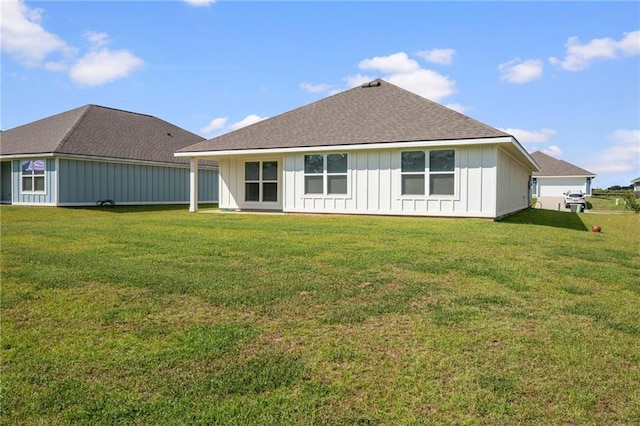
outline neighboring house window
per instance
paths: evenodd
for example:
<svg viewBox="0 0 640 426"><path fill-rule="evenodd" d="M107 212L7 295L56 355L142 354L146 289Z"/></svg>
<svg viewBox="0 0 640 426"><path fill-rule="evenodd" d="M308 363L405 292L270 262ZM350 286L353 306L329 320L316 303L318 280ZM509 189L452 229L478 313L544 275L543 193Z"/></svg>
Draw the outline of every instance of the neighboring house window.
<svg viewBox="0 0 640 426"><path fill-rule="evenodd" d="M29 160L27 161L22 161L21 168L21 180L22 192L45 192L45 160Z"/></svg>
<svg viewBox="0 0 640 426"><path fill-rule="evenodd" d="M455 187L455 175L454 171L455 163L455 150L433 150L428 152L428 165L427 162L427 154L423 151L411 151L401 152L401 195L425 195L426 180L428 176L428 191L429 195L454 195Z"/></svg>
<svg viewBox="0 0 640 426"><path fill-rule="evenodd" d="M420 151L401 152L401 176L402 195L425 195L425 173L426 159L425 152Z"/></svg>
<svg viewBox="0 0 640 426"><path fill-rule="evenodd" d="M348 176L347 153L341 153L339 154L329 154L325 155L319 154L304 155L304 178L305 194L327 194L331 195L336 194L348 194Z"/></svg>
<svg viewBox="0 0 640 426"><path fill-rule="evenodd" d="M538 195L537 194L537 178L533 178L532 181L532 194Z"/></svg>
<svg viewBox="0 0 640 426"><path fill-rule="evenodd" d="M455 165L455 150L436 150L429 153L429 181L430 195L454 195L455 183L454 165Z"/></svg>
<svg viewBox="0 0 640 426"><path fill-rule="evenodd" d="M278 169L278 165L277 161L257 161L253 162L245 162L245 201L250 202L277 202Z"/></svg>

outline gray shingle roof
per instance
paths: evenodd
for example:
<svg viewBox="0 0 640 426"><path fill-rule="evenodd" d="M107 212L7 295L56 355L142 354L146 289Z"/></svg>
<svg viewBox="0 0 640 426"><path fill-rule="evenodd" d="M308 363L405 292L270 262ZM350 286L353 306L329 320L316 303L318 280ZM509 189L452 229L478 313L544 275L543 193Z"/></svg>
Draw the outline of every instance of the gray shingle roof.
<svg viewBox="0 0 640 426"><path fill-rule="evenodd" d="M187 159L174 157L174 152L182 148L201 142L204 138L153 116L93 105L88 105L1 132L0 155L45 154L74 155L169 163L186 163Z"/></svg>
<svg viewBox="0 0 640 426"><path fill-rule="evenodd" d="M536 162L539 165L540 171L533 173L533 176L591 176L596 176L595 174L584 169L562 160L559 160L539 151L536 151L530 155Z"/></svg>
<svg viewBox="0 0 640 426"><path fill-rule="evenodd" d="M359 144L484 138L510 136L503 132L443 106L382 80L377 80L372 83L351 89L249 126L217 137L180 150L186 152L306 147Z"/></svg>

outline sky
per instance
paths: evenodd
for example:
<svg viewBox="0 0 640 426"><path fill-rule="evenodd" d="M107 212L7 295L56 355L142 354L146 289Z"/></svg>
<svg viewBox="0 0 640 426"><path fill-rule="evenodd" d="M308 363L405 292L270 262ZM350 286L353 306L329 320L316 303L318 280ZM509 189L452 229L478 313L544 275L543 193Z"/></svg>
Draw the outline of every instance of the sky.
<svg viewBox="0 0 640 426"><path fill-rule="evenodd" d="M1 90L0 128L4 130L89 104L153 115L208 139L307 104L379 77L515 136L528 152L541 151L597 174L593 187L600 188L628 184L640 174L640 2L540 2L328 1L219 1L197 0L149 1L34 1L0 0Z"/></svg>

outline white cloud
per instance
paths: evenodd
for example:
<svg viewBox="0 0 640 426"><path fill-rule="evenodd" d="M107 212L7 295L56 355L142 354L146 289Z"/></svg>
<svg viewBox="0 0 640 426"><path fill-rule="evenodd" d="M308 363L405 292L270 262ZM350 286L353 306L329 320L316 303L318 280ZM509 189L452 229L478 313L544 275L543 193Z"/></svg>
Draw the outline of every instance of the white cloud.
<svg viewBox="0 0 640 426"><path fill-rule="evenodd" d="M414 60L409 58L405 52L400 52L387 56L379 56L369 59L362 60L358 66L360 69L367 70L377 70L380 72L388 74L398 74L411 73L420 70L420 65Z"/></svg>
<svg viewBox="0 0 640 426"><path fill-rule="evenodd" d="M30 9L22 1L2 1L1 5L2 17L1 24L2 48L24 66L29 67L42 67L48 71L59 72L67 72L70 79L81 85L88 86L102 85L128 76L134 71L144 65L144 61L127 50L117 50L113 51L106 48L109 42L108 33L89 31L84 34L90 45L89 52L78 59L78 49L69 45L62 39L56 35L48 32L41 26L43 9ZM56 54L63 57L45 61L45 59Z"/></svg>
<svg viewBox="0 0 640 426"><path fill-rule="evenodd" d="M252 114L239 121L227 125L228 117L223 117L215 118L206 126L200 129L202 133L210 137L215 136L242 128L266 119L269 117L262 117Z"/></svg>
<svg viewBox="0 0 640 426"><path fill-rule="evenodd" d="M134 71L142 66L145 62L126 50L110 51L106 48L96 52L91 52L80 59L69 69L69 77L76 83L86 86L96 86L105 84L128 76Z"/></svg>
<svg viewBox="0 0 640 426"><path fill-rule="evenodd" d="M321 93L325 92L330 91L333 86L328 84L317 84L315 85L307 82L303 82L301 83L300 83L299 87L305 90L310 93Z"/></svg>
<svg viewBox="0 0 640 426"><path fill-rule="evenodd" d="M127 50L120 50L112 51L103 46L109 43L109 36L105 33L89 32L84 35L91 44L91 51L74 63L69 70L69 77L76 83L87 86L95 86L105 84L128 76L134 71L144 65L144 61L137 57Z"/></svg>
<svg viewBox="0 0 640 426"><path fill-rule="evenodd" d="M520 143L545 143L549 141L556 133L556 131L552 129L542 129L538 131L525 130L521 129L511 128L502 128L498 130L504 131L504 132L514 136Z"/></svg>
<svg viewBox="0 0 640 426"><path fill-rule="evenodd" d="M43 10L38 8L30 9L21 1L3 0L0 4L0 10L2 14L0 21L0 36L2 40L1 46L4 51L25 67L35 67L40 66L46 57L53 54L60 54L66 57L72 56L75 52L74 48L70 46L62 39L56 35L47 31L41 26Z"/></svg>
<svg viewBox="0 0 640 426"><path fill-rule="evenodd" d="M97 48L105 46L109 43L109 37L107 33L103 32L97 32L89 31L85 33L85 37L89 42L93 48Z"/></svg>
<svg viewBox="0 0 640 426"><path fill-rule="evenodd" d="M358 74L350 76L344 77L343 79L347 84L349 88L351 88L359 86L366 83L370 82L375 79L374 77L370 76L363 75L358 73Z"/></svg>
<svg viewBox="0 0 640 426"><path fill-rule="evenodd" d="M535 60L531 59L527 60L521 60L519 57L510 61L500 64L498 68L501 74L501 80L505 80L512 83L518 83L520 84L529 82L537 79L541 77L543 72L543 62L539 60Z"/></svg>
<svg viewBox="0 0 640 426"><path fill-rule="evenodd" d="M587 164L586 168L590 171L603 174L612 173L632 173L639 174L640 170L640 130L621 130L613 131L607 138L610 146L596 153Z"/></svg>
<svg viewBox="0 0 640 426"><path fill-rule="evenodd" d="M424 59L429 62L444 65L448 65L452 64L453 57L456 53L454 49L448 48L446 49L436 49L420 51L416 52L416 55Z"/></svg>
<svg viewBox="0 0 640 426"><path fill-rule="evenodd" d="M566 54L564 59L553 57L549 59L551 63L567 71L580 71L588 68L591 63L597 60L616 59L622 56L632 56L640 54L640 29L629 33L626 33L622 39L617 41L610 38L604 38L594 39L582 45L577 37L571 37L567 40L566 47Z"/></svg>
<svg viewBox="0 0 640 426"><path fill-rule="evenodd" d="M471 109L471 107L463 105L459 103L452 103L450 104L446 104L445 106L460 113L464 113L469 110Z"/></svg>
<svg viewBox="0 0 640 426"><path fill-rule="evenodd" d="M410 73L403 73L393 74L387 77L388 81L405 89L424 97L437 102L453 94L456 90L454 81L434 71L426 69L420 69Z"/></svg>
<svg viewBox="0 0 640 426"><path fill-rule="evenodd" d="M561 159L563 153L562 152L561 148L555 145L551 145L551 146L541 149L541 153L542 152L557 159Z"/></svg>
<svg viewBox="0 0 640 426"><path fill-rule="evenodd" d="M434 101L439 101L455 93L456 89L454 81L432 70L421 68L417 61L409 58L407 54L402 52L387 56L375 57L371 59L366 59L360 62L359 66L361 69L378 71L384 74L383 78L392 83L407 90ZM366 81L362 81L365 77L359 74L345 78L351 83L371 81L373 78L367 77Z"/></svg>
<svg viewBox="0 0 640 426"><path fill-rule="evenodd" d="M372 81L378 78L382 78L396 85L421 96L437 102L455 93L456 89L455 81L435 71L421 67L417 61L411 58L404 51L385 56L378 56L362 60L358 65L361 70L372 71L371 75L364 75L359 73L341 78L350 89ZM305 82L300 84L301 88L313 93L323 93L334 94L339 93L342 89L330 89L334 86L323 84L315 85Z"/></svg>
<svg viewBox="0 0 640 426"><path fill-rule="evenodd" d="M199 7L202 6L208 6L215 3L216 0L183 0L187 3L193 6Z"/></svg>
<svg viewBox="0 0 640 426"><path fill-rule="evenodd" d="M220 129L224 128L228 119L227 117L218 117L220 118L215 118L206 126L200 129L202 133L208 135L213 133L219 130Z"/></svg>
<svg viewBox="0 0 640 426"><path fill-rule="evenodd" d="M266 119L268 117L261 117L257 115L253 114L251 114L244 118L244 119L230 125L228 126L232 130L237 130L239 129L250 125Z"/></svg>

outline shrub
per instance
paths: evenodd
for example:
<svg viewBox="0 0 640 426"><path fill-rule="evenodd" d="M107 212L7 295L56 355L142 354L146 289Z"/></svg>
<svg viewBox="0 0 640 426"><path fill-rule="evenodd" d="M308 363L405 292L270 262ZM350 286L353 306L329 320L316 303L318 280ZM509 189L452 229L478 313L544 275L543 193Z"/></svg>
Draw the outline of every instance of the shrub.
<svg viewBox="0 0 640 426"><path fill-rule="evenodd" d="M625 202L626 208L635 212L636 213L640 213L640 199L633 196L635 195L631 194L625 197Z"/></svg>

